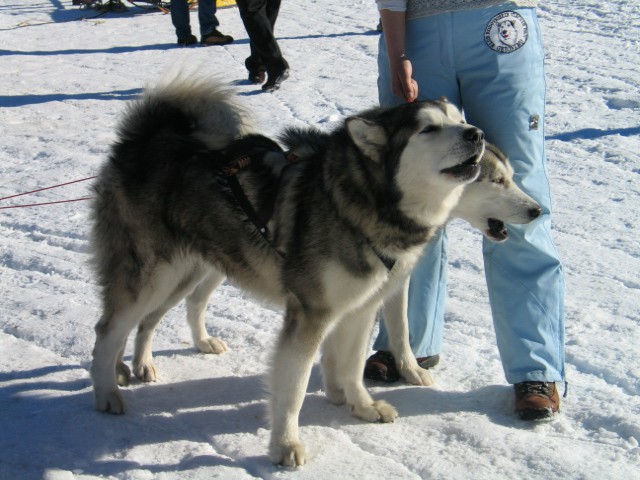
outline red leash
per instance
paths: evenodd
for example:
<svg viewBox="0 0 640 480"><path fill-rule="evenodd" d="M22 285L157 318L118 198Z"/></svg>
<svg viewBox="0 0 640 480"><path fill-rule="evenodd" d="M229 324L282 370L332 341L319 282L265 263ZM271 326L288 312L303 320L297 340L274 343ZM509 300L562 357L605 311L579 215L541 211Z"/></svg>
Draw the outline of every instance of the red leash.
<svg viewBox="0 0 640 480"><path fill-rule="evenodd" d="M42 188L9 196L0 198L0 202L1 201L38 192L50 189L52 189L64 186L89 180L96 178L96 176L93 176L85 178L52 186ZM74 202L92 199L94 197L84 197L82 198L74 199L40 203L29 204L25 204L9 206L0 207L0 210L4 209L21 208L54 204Z"/></svg>

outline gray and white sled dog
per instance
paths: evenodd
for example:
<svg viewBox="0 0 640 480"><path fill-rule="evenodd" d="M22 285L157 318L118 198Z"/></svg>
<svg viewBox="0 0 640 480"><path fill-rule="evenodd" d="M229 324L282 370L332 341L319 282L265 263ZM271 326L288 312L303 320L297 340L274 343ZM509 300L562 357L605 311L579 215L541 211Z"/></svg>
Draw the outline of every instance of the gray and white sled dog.
<svg viewBox="0 0 640 480"><path fill-rule="evenodd" d="M514 180L514 171L507 157L493 144L485 141L485 150L480 161L480 172L475 181L466 185L458 202L451 212L450 217L461 218L478 230L488 239L494 242L502 242L508 239L508 231L505 224L527 224L538 218L542 209L536 201L520 189ZM394 297L390 296L383 305L385 324L387 328L389 347L401 376L410 383L427 386L433 384L433 379L430 373L418 366L409 343L408 323L405 316L398 314L399 307L406 313L406 297L395 298L400 304L391 301ZM310 136L303 132L290 129L286 136L286 143L291 151L302 157L311 155L322 141L323 136L317 133ZM396 292L403 295L407 293L406 288Z"/></svg>
<svg viewBox="0 0 640 480"><path fill-rule="evenodd" d="M494 145L485 141L485 150L480 162L481 171L475 181L466 185L458 203L451 211L451 217L464 219L488 239L495 242L502 242L508 239L508 231L505 224L527 224L539 217L542 209L536 201L520 189L514 180L514 171L507 157ZM408 382L419 385L430 385L434 382L428 371L419 368L409 343L408 323L406 319L398 316L394 309L403 308L406 313L407 297L400 297L401 308L388 301L383 306L383 318L387 331L390 351L394 358L400 375ZM407 295L406 288L401 294Z"/></svg>
<svg viewBox="0 0 640 480"><path fill-rule="evenodd" d="M271 436L268 456L279 465L303 465L306 456L298 434L298 418L315 355L322 345L322 367L328 399L351 406L354 415L365 420L391 422L398 416L395 408L383 401L374 401L363 385L362 373L375 313L385 299L394 324L407 324L404 303L408 275L427 242L448 218L466 186L478 177L485 144L482 131L465 123L458 109L443 101L415 103L388 109L375 108L349 118L330 135L309 130L304 134L308 145L287 156L276 142L253 132L250 116L225 86L194 76L174 79L147 90L139 100L132 103L120 125L117 139L96 180L92 236L93 260L102 294L103 312L97 326L91 371L97 410L123 414L126 407L118 387L127 383L132 373L121 359L128 335L137 326L132 372L145 382L157 378L151 351L152 332L165 313L184 298L195 344L201 351L219 353L228 349L222 340L209 336L204 326L204 314L210 294L226 278L243 290L284 307L284 320L273 358L269 380ZM432 378L414 362L409 378L416 383L429 384ZM303 134L292 130L282 138L293 143Z"/></svg>

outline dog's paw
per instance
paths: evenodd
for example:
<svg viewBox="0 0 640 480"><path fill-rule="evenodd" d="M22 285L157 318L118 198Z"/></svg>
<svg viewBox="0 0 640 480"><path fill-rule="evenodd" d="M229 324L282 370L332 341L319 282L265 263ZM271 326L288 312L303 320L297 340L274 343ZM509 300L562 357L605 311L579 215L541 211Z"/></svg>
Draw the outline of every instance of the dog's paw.
<svg viewBox="0 0 640 480"><path fill-rule="evenodd" d="M124 414L126 411L126 405L119 391L112 391L103 393L97 392L95 394L95 406L97 410L108 413L115 414Z"/></svg>
<svg viewBox="0 0 640 480"><path fill-rule="evenodd" d="M117 384L120 386L128 386L131 378L131 371L127 365L123 362L119 362L116 366L116 374Z"/></svg>
<svg viewBox="0 0 640 480"><path fill-rule="evenodd" d="M367 405L354 406L352 411L355 416L363 420L370 422L392 423L398 416L398 412L392 405L382 400L379 400Z"/></svg>
<svg viewBox="0 0 640 480"><path fill-rule="evenodd" d="M196 346L201 352L205 353L209 353L220 354L225 353L228 349L228 347L224 341L217 337L208 337L200 340L196 340Z"/></svg>
<svg viewBox="0 0 640 480"><path fill-rule="evenodd" d="M434 379L430 371L423 368L416 364L414 367L401 368L400 371L401 376L409 383L416 385L423 386L430 386L434 384Z"/></svg>
<svg viewBox="0 0 640 480"><path fill-rule="evenodd" d="M296 467L304 465L306 462L306 454L304 446L299 442L292 442L285 442L273 444L273 442L269 449L269 458L274 464L286 467Z"/></svg>
<svg viewBox="0 0 640 480"><path fill-rule="evenodd" d="M135 376L139 379L144 382L155 382L157 379L157 371L155 365L151 362L146 362L142 363L133 365L133 372Z"/></svg>

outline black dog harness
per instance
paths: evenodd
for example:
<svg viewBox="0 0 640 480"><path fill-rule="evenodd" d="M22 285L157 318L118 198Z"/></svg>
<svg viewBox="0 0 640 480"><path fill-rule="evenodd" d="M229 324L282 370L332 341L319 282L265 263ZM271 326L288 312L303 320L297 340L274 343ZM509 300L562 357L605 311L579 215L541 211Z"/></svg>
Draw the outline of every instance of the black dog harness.
<svg viewBox="0 0 640 480"><path fill-rule="evenodd" d="M216 151L216 160L217 166L225 179L237 204L267 242L282 256L271 242L271 236L267 225L273 215L277 193L277 188L272 193L257 211L250 202L240 184L237 175L251 166L253 162L263 162L264 157L268 154L281 154L285 163L283 169L298 162L299 158L291 152L284 152L275 142L264 136L252 134L235 141L223 152ZM388 271L392 271L396 260L385 255L376 248L369 242L373 251Z"/></svg>
<svg viewBox="0 0 640 480"><path fill-rule="evenodd" d="M230 189L237 204L260 233L266 241L270 243L270 234L267 225L273 215L277 193L277 189L274 189L272 194L260 206L259 210L255 209L247 197L237 177L242 171L250 167L255 162L263 163L264 157L269 154L281 155L286 163L283 168L298 161L298 157L290 153L285 152L273 141L261 135L252 134L235 141L223 152L222 158L218 157L218 166Z"/></svg>

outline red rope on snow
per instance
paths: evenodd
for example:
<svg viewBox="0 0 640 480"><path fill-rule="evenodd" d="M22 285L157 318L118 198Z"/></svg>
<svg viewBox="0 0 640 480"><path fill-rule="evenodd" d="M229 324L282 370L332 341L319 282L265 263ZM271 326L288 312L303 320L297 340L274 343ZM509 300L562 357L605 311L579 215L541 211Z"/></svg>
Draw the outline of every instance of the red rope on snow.
<svg viewBox="0 0 640 480"><path fill-rule="evenodd" d="M4 209L21 208L48 205L63 203L75 202L80 201L93 199L95 197L86 197L82 198L74 199L49 202L29 204L23 204L10 206L0 207L0 210Z"/></svg>
<svg viewBox="0 0 640 480"><path fill-rule="evenodd" d="M56 188L93 179L97 177L95 176L89 177L64 183L34 190L0 198L0 202L1 201L38 192L42 191ZM84 197L76 199L47 202L30 204L25 204L1 207L0 206L0 210L4 209L21 208L54 204L74 202L92 199L93 197Z"/></svg>

